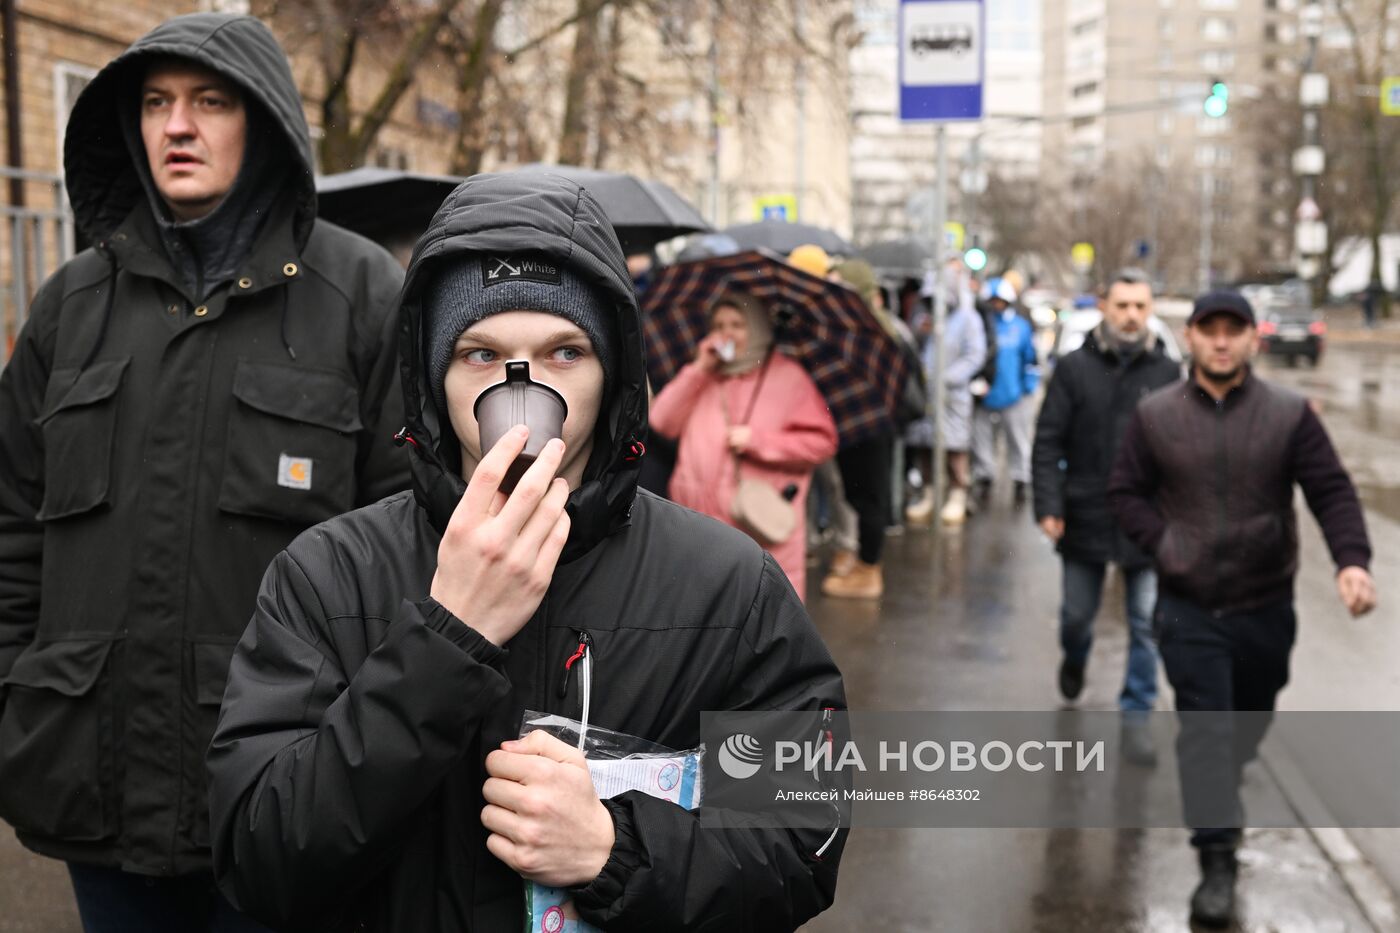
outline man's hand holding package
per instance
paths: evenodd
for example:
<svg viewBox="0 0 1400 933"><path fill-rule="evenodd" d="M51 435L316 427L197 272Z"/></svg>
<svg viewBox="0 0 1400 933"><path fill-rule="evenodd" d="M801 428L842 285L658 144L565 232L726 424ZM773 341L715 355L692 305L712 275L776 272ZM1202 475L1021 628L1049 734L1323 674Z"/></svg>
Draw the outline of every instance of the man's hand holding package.
<svg viewBox="0 0 1400 933"><path fill-rule="evenodd" d="M529 431L519 425L506 434L479 462L439 544L437 569L429 592L439 603L494 644L503 645L522 629L541 603L569 534L570 520L565 508L570 490L565 479L556 477L564 454L564 441L551 440L508 497L500 488L505 472L524 448Z"/></svg>
<svg viewBox="0 0 1400 933"><path fill-rule="evenodd" d="M485 759L489 777L482 790L487 805L482 812L482 824L491 834L487 840L487 850L523 877L554 888L590 883L604 869L615 839L611 816L598 798L581 751L539 730L520 740L506 742Z"/></svg>

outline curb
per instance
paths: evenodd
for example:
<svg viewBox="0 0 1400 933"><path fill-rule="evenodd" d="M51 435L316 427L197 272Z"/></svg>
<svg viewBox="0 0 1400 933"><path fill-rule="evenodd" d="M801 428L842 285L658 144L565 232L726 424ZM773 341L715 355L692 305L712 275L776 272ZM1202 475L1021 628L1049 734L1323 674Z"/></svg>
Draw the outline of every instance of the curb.
<svg viewBox="0 0 1400 933"><path fill-rule="evenodd" d="M1288 754L1275 744L1265 754L1262 749L1258 760L1270 775L1310 836L1337 872L1347 890L1375 933L1400 933L1400 902L1395 891L1359 850L1345 829L1334 827L1335 819Z"/></svg>

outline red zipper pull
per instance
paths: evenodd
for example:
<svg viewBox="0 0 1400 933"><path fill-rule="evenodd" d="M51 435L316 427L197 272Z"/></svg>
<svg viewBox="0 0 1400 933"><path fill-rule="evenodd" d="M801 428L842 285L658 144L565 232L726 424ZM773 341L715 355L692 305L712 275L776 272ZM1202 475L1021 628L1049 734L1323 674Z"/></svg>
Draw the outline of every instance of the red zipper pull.
<svg viewBox="0 0 1400 933"><path fill-rule="evenodd" d="M587 652L589 644L589 639L586 633L580 631L580 641L576 650L566 661L564 666L565 674L558 694L560 699L566 698L567 694L570 673L574 664L583 658Z"/></svg>

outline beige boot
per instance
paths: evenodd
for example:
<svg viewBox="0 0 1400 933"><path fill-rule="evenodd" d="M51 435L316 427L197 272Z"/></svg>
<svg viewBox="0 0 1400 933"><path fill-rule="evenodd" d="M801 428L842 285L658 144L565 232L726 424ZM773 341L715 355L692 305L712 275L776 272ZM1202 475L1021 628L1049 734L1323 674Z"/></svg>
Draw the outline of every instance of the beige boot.
<svg viewBox="0 0 1400 933"><path fill-rule="evenodd" d="M940 515L942 521L945 525L956 526L963 524L966 519L968 508L968 500L966 488L958 487L952 487Z"/></svg>
<svg viewBox="0 0 1400 933"><path fill-rule="evenodd" d="M908 524L914 526L927 527L931 522L935 506L931 489L925 488L919 494L905 509L905 517Z"/></svg>
<svg viewBox="0 0 1400 933"><path fill-rule="evenodd" d="M848 575L855 567L857 563L857 554L853 551L842 549L834 553L829 569L828 578L842 577Z"/></svg>
<svg viewBox="0 0 1400 933"><path fill-rule="evenodd" d="M850 573L840 577L829 576L822 584L822 593L826 597L874 600L879 599L883 593L883 575L881 565L873 565L858 561Z"/></svg>

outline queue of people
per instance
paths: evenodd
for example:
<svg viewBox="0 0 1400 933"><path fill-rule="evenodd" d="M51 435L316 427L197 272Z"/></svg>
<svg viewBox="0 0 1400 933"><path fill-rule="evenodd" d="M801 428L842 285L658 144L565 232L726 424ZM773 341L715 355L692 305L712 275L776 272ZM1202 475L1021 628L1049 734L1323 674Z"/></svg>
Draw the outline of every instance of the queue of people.
<svg viewBox="0 0 1400 933"><path fill-rule="evenodd" d="M844 413L820 368L789 353L786 308L739 277L706 300L687 363L654 387L639 296L664 275L654 254L629 262L599 202L581 185L549 173L478 175L460 184L422 235L406 273L383 248L317 219L310 138L285 53L253 16L194 13L161 25L112 61L81 94L67 131L67 182L79 225L93 244L43 286L0 382L0 809L27 848L66 864L85 931L249 931L326 926L386 931L518 928L527 882L565 890L577 917L601 927L795 929L832 904L846 831L838 826L790 830L632 792L600 800L580 748L519 725L536 698L675 749L698 746L701 710L844 710L843 677L803 606L810 588L828 599L881 600L886 536L906 523L957 529L990 503L1004 454L1013 505L1026 503L1063 560L1058 687L1068 702L1082 693L1104 580L1113 565L1124 575L1129 646L1120 699L1128 758L1150 768L1156 751L1135 718L1156 708L1159 657L1182 711L1271 710L1288 677L1297 553L1293 490L1301 486L1336 562L1338 598L1354 616L1375 607L1370 545L1358 497L1312 407L1254 374L1255 312L1236 292L1202 295L1186 325L1194 366L1186 379L1155 342L1150 281L1133 269L1117 274L1102 297L1103 321L1042 387L1034 334L1010 274L979 283L954 268L891 300L868 264L805 244L787 257L799 293L832 295L848 329L894 365L864 376L869 411ZM1190 904L1197 921L1218 926L1232 915L1240 828L1191 825L1203 875ZM837 535L831 562L811 588L809 515ZM497 425L486 400L511 386L540 398ZM673 444L675 461L640 489L648 445L657 436ZM1236 782L1263 734L1249 734L1230 768ZM584 675L596 653L610 662L605 689ZM1182 771L1210 753L1184 733ZM936 296L949 312L936 334L926 307ZM934 471L947 472L947 499L933 499Z"/></svg>

